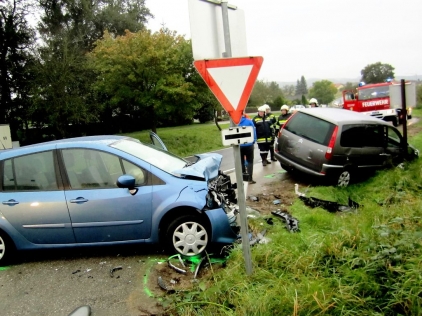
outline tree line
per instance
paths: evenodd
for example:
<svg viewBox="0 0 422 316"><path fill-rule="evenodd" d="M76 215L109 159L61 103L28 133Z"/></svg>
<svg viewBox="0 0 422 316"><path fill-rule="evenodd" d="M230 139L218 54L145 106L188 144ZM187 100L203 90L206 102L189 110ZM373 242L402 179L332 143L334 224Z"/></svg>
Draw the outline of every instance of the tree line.
<svg viewBox="0 0 422 316"><path fill-rule="evenodd" d="M194 68L191 41L164 27L158 32L149 31L145 25L153 16L145 4L145 0L5 0L0 3L0 124L10 124L13 139L26 144L54 138L65 138L84 135L120 133L148 129L156 131L157 127L190 124L194 117L204 122L212 119L216 110L222 108ZM336 92L332 82L325 80L317 81L309 90L303 75L294 87L282 88L275 82L257 81L248 104L251 109L266 103L278 110L283 104L307 103L307 98L315 97L322 103L328 103L332 101ZM385 75L394 70L382 64L364 71L375 78L381 68ZM291 94L295 94L296 99L290 99Z"/></svg>
<svg viewBox="0 0 422 316"><path fill-rule="evenodd" d="M25 144L42 140L94 134L124 132L191 123L194 116L204 122L213 117L214 110L220 106L194 68L190 41L165 27L154 33L146 28L147 20L153 17L143 0L7 0L0 3L0 124L10 124L13 139ZM35 14L38 23L32 27L30 19Z"/></svg>

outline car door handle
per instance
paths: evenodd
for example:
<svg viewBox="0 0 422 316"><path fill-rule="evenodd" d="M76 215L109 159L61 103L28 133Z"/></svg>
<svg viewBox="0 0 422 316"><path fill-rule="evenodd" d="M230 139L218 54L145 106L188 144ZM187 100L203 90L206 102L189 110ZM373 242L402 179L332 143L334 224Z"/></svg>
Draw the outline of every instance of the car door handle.
<svg viewBox="0 0 422 316"><path fill-rule="evenodd" d="M86 199L82 197L79 197L75 199L71 199L70 202L71 203L83 203L88 202L88 199Z"/></svg>
<svg viewBox="0 0 422 316"><path fill-rule="evenodd" d="M3 201L2 204L5 205L14 205L19 204L19 202L15 200L12 199L8 201Z"/></svg>

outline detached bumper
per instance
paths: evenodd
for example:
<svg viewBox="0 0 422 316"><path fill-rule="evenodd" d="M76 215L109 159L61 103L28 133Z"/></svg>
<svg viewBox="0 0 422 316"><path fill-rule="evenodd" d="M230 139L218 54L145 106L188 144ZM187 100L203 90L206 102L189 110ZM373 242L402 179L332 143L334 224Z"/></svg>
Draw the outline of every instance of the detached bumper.
<svg viewBox="0 0 422 316"><path fill-rule="evenodd" d="M212 243L227 244L233 243L237 237L235 233L229 223L227 215L223 209L219 208L220 209L215 209L206 211L205 213L209 219L211 224L212 234Z"/></svg>

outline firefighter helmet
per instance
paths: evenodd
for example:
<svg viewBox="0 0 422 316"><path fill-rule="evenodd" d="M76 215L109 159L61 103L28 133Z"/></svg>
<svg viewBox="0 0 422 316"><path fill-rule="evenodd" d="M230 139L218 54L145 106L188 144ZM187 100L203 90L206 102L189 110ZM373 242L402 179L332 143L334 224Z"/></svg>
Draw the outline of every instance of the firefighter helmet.
<svg viewBox="0 0 422 316"><path fill-rule="evenodd" d="M316 105L317 106L318 106L318 102L316 98L311 98L309 102L309 104L315 103Z"/></svg>
<svg viewBox="0 0 422 316"><path fill-rule="evenodd" d="M262 107L261 105L258 109L259 112L262 112L260 111L265 112L266 110L266 108L264 104Z"/></svg>
<svg viewBox="0 0 422 316"><path fill-rule="evenodd" d="M284 110L288 111L289 110L289 106L285 104L281 107L280 111Z"/></svg>

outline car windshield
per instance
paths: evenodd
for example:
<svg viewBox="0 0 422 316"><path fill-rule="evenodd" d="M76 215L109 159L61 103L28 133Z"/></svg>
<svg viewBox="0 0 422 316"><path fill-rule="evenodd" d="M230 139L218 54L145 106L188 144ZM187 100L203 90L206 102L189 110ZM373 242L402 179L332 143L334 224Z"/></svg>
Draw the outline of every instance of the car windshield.
<svg viewBox="0 0 422 316"><path fill-rule="evenodd" d="M363 88L358 91L359 99L360 100L367 100L385 97L389 96L389 86L379 86L381 87Z"/></svg>
<svg viewBox="0 0 422 316"><path fill-rule="evenodd" d="M134 140L124 139L109 145L112 147L122 151L143 160L156 167L168 173L174 174L173 171L184 168L187 164L187 161L166 151L159 149L155 146L144 144Z"/></svg>
<svg viewBox="0 0 422 316"><path fill-rule="evenodd" d="M302 112L297 112L287 123L284 128L286 130L299 136L317 143L323 145L327 146L335 126L335 125L331 123L316 117L306 114Z"/></svg>

